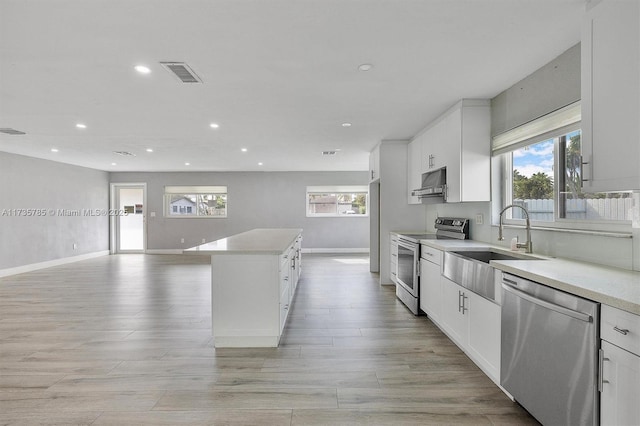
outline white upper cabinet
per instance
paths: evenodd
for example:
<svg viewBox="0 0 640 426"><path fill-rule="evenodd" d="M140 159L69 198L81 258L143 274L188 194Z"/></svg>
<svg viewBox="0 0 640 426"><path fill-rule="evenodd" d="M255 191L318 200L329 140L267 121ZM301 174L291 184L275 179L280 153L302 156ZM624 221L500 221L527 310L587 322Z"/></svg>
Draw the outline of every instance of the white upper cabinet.
<svg viewBox="0 0 640 426"><path fill-rule="evenodd" d="M369 163L369 181L371 182L376 181L380 179L380 145L378 145L370 152Z"/></svg>
<svg viewBox="0 0 640 426"><path fill-rule="evenodd" d="M636 0L602 0L587 9L583 25L581 49L582 87L582 138L585 181L582 186L589 192L599 192L640 189L640 2Z"/></svg>
<svg viewBox="0 0 640 426"><path fill-rule="evenodd" d="M429 126L413 139L409 146L409 189L409 203L418 203L417 197L411 197L410 191L420 187L422 173L445 167L447 168L447 202L490 201L490 102L486 100L462 100L429 125ZM420 162L413 158L420 151L421 158ZM416 170L418 163L420 168Z"/></svg>

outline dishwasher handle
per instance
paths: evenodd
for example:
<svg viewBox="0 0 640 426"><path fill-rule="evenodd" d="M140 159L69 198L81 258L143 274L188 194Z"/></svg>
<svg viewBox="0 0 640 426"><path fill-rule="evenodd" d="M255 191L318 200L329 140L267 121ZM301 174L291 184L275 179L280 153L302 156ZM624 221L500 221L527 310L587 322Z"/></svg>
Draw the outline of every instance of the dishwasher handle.
<svg viewBox="0 0 640 426"><path fill-rule="evenodd" d="M567 308L538 298L520 290L514 288L510 285L503 282L502 287L505 291L509 292L523 299L548 309L571 317L586 322L593 322L593 316Z"/></svg>

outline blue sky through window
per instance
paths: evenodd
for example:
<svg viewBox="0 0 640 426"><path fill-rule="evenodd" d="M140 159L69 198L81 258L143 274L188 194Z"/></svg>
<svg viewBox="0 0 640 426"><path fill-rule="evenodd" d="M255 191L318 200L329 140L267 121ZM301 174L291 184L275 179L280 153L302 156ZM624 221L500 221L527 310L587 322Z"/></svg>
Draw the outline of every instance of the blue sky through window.
<svg viewBox="0 0 640 426"><path fill-rule="evenodd" d="M522 176L530 177L534 174L540 172L544 173L553 179L554 153L554 140L551 139L527 146L517 150L513 151L513 168L519 172Z"/></svg>

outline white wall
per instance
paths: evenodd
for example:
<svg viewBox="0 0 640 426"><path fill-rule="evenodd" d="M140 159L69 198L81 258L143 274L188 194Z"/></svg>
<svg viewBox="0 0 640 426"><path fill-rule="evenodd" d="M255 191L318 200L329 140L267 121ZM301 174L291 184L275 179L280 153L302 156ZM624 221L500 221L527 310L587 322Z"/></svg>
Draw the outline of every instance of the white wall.
<svg viewBox="0 0 640 426"><path fill-rule="evenodd" d="M217 172L111 173L110 178L112 183L147 182L147 210L148 227L147 250L160 250L182 249L201 244L203 238L210 241L256 228L280 227L303 228L303 249L369 250L369 217L306 218L306 187L328 185L367 185L367 171L357 172ZM165 218L163 212L163 193L165 185L219 185L228 187L228 217L208 219L182 218ZM150 212L155 212L157 217L150 217ZM183 237L185 242L180 242Z"/></svg>
<svg viewBox="0 0 640 426"><path fill-rule="evenodd" d="M108 250L108 215L86 216L84 211L107 210L109 196L108 173L101 171L18 155L0 152L0 270L100 252ZM38 209L40 216L13 215L11 209ZM60 214L59 209L69 210L69 215ZM80 216L73 216L77 210Z"/></svg>

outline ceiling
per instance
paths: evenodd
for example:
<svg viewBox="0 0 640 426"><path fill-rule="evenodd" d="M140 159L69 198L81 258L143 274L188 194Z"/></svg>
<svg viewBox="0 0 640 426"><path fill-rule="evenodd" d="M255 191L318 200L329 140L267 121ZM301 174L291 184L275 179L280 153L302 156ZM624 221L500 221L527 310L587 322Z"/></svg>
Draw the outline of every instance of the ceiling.
<svg viewBox="0 0 640 426"><path fill-rule="evenodd" d="M408 139L461 98L492 98L579 42L584 0L101 0L0 0L0 127L24 131L25 135L0 134L0 150L108 171L193 171L368 170L368 152L382 139ZM184 84L160 65L161 61L186 62L202 80L202 84ZM141 63L152 71L144 76L133 69ZM359 71L360 64L373 64L371 71ZM119 156L113 151L126 151L136 156ZM336 155L322 156L331 149Z"/></svg>

